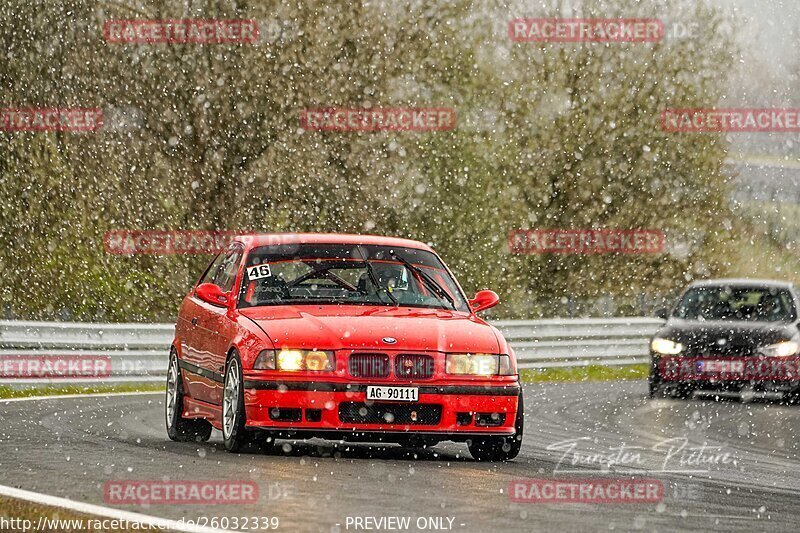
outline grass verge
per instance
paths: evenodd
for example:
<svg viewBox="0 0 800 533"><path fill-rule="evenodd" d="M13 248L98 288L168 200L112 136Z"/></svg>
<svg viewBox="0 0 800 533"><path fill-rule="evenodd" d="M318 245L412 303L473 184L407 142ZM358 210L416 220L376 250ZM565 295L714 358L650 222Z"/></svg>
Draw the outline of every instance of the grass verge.
<svg viewBox="0 0 800 533"><path fill-rule="evenodd" d="M72 385L37 387L24 389L0 386L0 399L17 398L23 397L53 395L76 394L107 393L139 392L148 391L161 391L165 388L163 383L153 383L151 384L124 384L105 386L80 386Z"/></svg>
<svg viewBox="0 0 800 533"><path fill-rule="evenodd" d="M65 509L35 503L4 496L0 496L0 531L56 531L60 533L112 532L119 533L145 530L142 526L123 524L118 521L113 524L113 519L78 513ZM153 529L150 531L167 531Z"/></svg>
<svg viewBox="0 0 800 533"><path fill-rule="evenodd" d="M613 367L598 365L592 365L580 367L551 368L541 369L520 369L521 380L525 382L565 382L598 381L637 379L643 379L647 377L649 369L648 363L643 364L625 365L617 367Z"/></svg>

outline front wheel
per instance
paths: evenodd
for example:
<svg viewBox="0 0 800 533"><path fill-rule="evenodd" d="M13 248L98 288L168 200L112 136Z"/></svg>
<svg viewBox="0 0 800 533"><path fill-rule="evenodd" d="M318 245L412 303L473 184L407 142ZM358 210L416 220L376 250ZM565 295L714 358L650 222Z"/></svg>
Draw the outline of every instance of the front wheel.
<svg viewBox="0 0 800 533"><path fill-rule="evenodd" d="M785 393L783 398L784 402L790 405L796 405L800 404L800 388L795 388Z"/></svg>
<svg viewBox="0 0 800 533"><path fill-rule="evenodd" d="M649 391L649 397L654 398L659 397L663 391L662 387L660 383L651 379L648 381Z"/></svg>
<svg viewBox="0 0 800 533"><path fill-rule="evenodd" d="M166 427L169 438L174 441L187 442L203 442L209 440L213 426L206 419L188 419L182 417L184 393L182 380L176 352L172 350L170 354L170 361L167 376L165 403Z"/></svg>
<svg viewBox="0 0 800 533"><path fill-rule="evenodd" d="M661 397L663 392L663 387L660 375L659 375L657 362L651 358L650 368L648 378L649 398Z"/></svg>
<svg viewBox="0 0 800 533"><path fill-rule="evenodd" d="M677 384L674 388L672 392L672 396L677 399L688 399L692 398L694 392L696 387L690 383L681 382Z"/></svg>
<svg viewBox="0 0 800 533"><path fill-rule="evenodd" d="M507 461L515 458L520 453L523 436L524 424L524 403L522 389L519 390L517 414L515 421L515 427L516 431L515 435L508 437L481 437L470 439L467 443L470 453L475 460L480 461L494 462Z"/></svg>
<svg viewBox="0 0 800 533"><path fill-rule="evenodd" d="M244 404L243 378L240 359L238 353L234 352L227 362L224 380L222 411L223 436L225 447L228 451L237 452L252 441L252 432L246 428L246 414Z"/></svg>

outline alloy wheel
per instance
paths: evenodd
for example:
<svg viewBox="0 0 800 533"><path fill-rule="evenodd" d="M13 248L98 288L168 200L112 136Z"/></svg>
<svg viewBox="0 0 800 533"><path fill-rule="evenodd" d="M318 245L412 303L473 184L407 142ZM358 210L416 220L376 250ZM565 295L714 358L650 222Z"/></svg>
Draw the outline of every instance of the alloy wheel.
<svg viewBox="0 0 800 533"><path fill-rule="evenodd" d="M170 364L167 377L166 404L166 415L168 427L170 427L174 424L175 416L175 410L177 398L178 379L177 358L173 356L170 360Z"/></svg>
<svg viewBox="0 0 800 533"><path fill-rule="evenodd" d="M223 433L226 438L230 438L237 419L237 412L239 400L239 374L238 363L236 359L232 359L229 365L225 380L223 396Z"/></svg>

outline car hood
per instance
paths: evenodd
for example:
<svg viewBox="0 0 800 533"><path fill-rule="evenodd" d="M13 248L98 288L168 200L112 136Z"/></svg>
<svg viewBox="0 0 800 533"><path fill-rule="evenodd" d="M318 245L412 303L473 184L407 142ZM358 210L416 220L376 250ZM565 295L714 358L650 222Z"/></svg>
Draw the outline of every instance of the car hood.
<svg viewBox="0 0 800 533"><path fill-rule="evenodd" d="M706 321L686 320L671 318L656 335L683 344L686 348L687 353L698 352L699 356L707 353L722 354L735 354L746 355L755 351L760 347L788 340L799 334L797 329L793 324L779 323L728 321Z"/></svg>
<svg viewBox="0 0 800 533"><path fill-rule="evenodd" d="M395 351L401 350L482 353L498 353L500 346L495 328L473 315L445 310L399 307L301 305L297 306L269 306L241 309L241 314L257 323L267 334L277 348L311 348L335 350L341 349ZM384 342L383 338L395 338L397 343L391 344Z"/></svg>

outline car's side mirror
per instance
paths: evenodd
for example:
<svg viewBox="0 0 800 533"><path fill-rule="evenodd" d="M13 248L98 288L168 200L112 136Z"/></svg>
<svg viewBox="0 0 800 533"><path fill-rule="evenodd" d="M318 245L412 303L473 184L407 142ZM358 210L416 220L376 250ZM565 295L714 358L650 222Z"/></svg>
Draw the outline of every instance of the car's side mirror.
<svg viewBox="0 0 800 533"><path fill-rule="evenodd" d="M667 320L669 315L669 311L667 307L663 307L658 309L654 312L655 317L665 320Z"/></svg>
<svg viewBox="0 0 800 533"><path fill-rule="evenodd" d="M216 306L227 307L228 305L230 295L222 291L221 288L214 284L210 283L203 283L196 287L196 296L203 301Z"/></svg>
<svg viewBox="0 0 800 533"><path fill-rule="evenodd" d="M494 291L488 290L482 290L477 292L474 298L469 301L470 306L475 313L488 309L495 306L499 303L499 296Z"/></svg>

